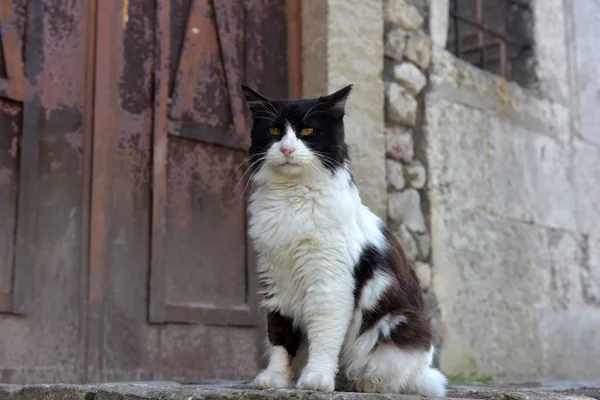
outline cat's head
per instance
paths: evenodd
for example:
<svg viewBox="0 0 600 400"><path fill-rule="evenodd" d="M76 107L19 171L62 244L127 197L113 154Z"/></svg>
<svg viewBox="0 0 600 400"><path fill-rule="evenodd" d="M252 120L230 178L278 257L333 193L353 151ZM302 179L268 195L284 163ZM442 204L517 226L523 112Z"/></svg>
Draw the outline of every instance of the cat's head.
<svg viewBox="0 0 600 400"><path fill-rule="evenodd" d="M253 124L251 132L251 144L249 157L252 175L275 176L281 179L291 179L319 174L331 173L345 165L348 160L348 152L345 140L343 118L345 114L346 101L353 85L349 85L332 94L320 97L295 100L269 99L246 86L242 86L243 92L252 114Z"/></svg>

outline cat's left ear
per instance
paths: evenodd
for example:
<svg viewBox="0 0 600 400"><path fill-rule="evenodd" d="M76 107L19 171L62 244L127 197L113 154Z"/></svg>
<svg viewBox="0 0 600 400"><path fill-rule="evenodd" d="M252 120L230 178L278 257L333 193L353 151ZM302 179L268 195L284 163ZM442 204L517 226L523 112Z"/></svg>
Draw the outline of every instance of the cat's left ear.
<svg viewBox="0 0 600 400"><path fill-rule="evenodd" d="M325 103L329 106L329 112L337 118L342 118L345 114L346 103L349 95L354 85L351 84L329 95L321 97L319 100L320 102Z"/></svg>
<svg viewBox="0 0 600 400"><path fill-rule="evenodd" d="M241 86L246 102L252 113L259 110L259 109L263 109L263 104L271 101L268 98L260 94L246 85L241 85Z"/></svg>

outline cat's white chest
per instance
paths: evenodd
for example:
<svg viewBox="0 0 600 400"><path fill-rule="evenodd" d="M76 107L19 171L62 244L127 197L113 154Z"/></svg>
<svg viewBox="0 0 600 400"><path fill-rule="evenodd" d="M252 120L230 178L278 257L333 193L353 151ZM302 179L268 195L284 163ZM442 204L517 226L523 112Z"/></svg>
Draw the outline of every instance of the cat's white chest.
<svg viewBox="0 0 600 400"><path fill-rule="evenodd" d="M355 209L349 194L337 193L332 189L299 186L276 190L266 190L257 192L251 201L249 209L250 213L250 225L249 234L259 251L280 252L279 248L283 246L290 250L303 246L326 246L331 239L335 240L345 225L352 225L354 218Z"/></svg>
<svg viewBox="0 0 600 400"><path fill-rule="evenodd" d="M358 243L353 243L352 231L357 229L354 215L355 211L351 195L329 190L319 190L308 187L296 187L285 190L257 192L250 205L250 222L249 233L259 257L258 274L266 290L263 304L272 309L277 309L297 320L301 320L302 310L307 299L317 296L323 297L323 301L332 300L341 295L351 292L352 281L352 268L355 258L352 249L358 248Z"/></svg>

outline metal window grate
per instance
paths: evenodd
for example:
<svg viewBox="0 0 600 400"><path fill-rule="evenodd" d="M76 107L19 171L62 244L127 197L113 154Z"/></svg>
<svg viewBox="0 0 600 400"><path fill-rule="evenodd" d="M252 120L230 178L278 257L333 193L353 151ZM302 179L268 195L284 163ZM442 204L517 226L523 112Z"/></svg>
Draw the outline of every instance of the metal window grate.
<svg viewBox="0 0 600 400"><path fill-rule="evenodd" d="M531 57L532 42L531 37L532 16L530 0L451 0L450 7L450 18L448 44L448 49L458 57L482 69L502 76L509 80L523 81L523 74Z"/></svg>

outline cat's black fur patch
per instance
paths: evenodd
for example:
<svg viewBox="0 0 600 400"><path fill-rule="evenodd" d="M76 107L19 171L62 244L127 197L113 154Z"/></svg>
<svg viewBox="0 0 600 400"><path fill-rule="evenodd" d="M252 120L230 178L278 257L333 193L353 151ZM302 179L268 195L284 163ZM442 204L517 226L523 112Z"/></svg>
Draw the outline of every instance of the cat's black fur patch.
<svg viewBox="0 0 600 400"><path fill-rule="evenodd" d="M251 133L251 146L249 152L252 173L261 167L263 163L263 156L273 143L281 140L284 135L274 136L269 133L269 128L274 127L285 133L286 122L290 124L296 133L297 137L304 142L307 147L313 151L325 167L332 172L341 167L349 160L349 152L345 142L343 118L345 114L345 103L353 85L347 86L332 94L318 98L295 100L276 100L270 99L243 85L243 92L252 114L253 126ZM303 138L300 133L303 128L313 128L313 134Z"/></svg>
<svg viewBox="0 0 600 400"><path fill-rule="evenodd" d="M292 319L283 315L276 311L268 312L267 319L267 326L269 342L274 346L283 346L292 357L294 357L299 347L301 337L301 333L298 329L294 328Z"/></svg>
<svg viewBox="0 0 600 400"><path fill-rule="evenodd" d="M419 281L414 270L397 240L387 227L380 226L388 244L387 249L383 251L369 245L364 248L360 258L354 269L355 286L354 291L355 309L358 305L363 287L374 275L376 270L382 270L394 277L394 283L381 297L376 307L371 310L364 310L360 335L373 327L386 315L403 315L407 319L406 323L396 326L392 332L389 339L380 338L380 340L388 340L393 342L400 348L428 349L432 344L432 335L430 325L425 316L424 303Z"/></svg>
<svg viewBox="0 0 600 400"><path fill-rule="evenodd" d="M384 252L371 245L366 245L362 250L359 260L355 266L353 272L355 283L354 292L353 290L355 309L358 305L363 287L374 275L374 274L377 269L384 269L393 274L393 266L394 264L390 257L389 251ZM381 225L379 229L385 229L385 226Z"/></svg>
<svg viewBox="0 0 600 400"><path fill-rule="evenodd" d="M381 262L383 258L379 250L371 245L367 245L363 250L358 262L355 267L353 272L355 284L353 293L354 299L354 307L357 308L364 285L373 277L376 266Z"/></svg>

